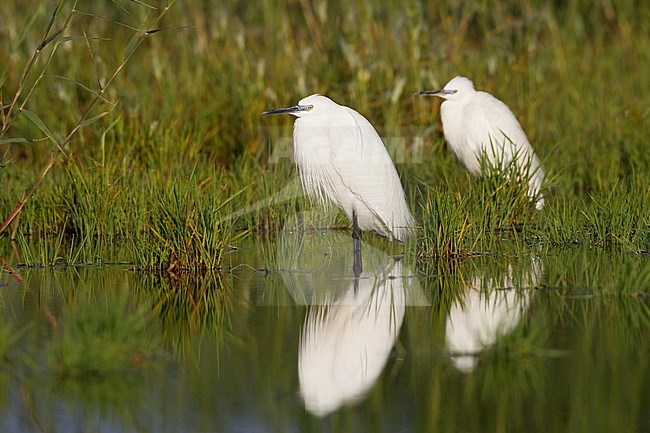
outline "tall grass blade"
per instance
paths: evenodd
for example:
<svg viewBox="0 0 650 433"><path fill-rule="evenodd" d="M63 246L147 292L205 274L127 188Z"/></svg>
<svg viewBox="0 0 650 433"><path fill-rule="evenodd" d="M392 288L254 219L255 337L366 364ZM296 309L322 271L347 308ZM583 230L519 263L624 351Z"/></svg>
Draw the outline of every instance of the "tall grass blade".
<svg viewBox="0 0 650 433"><path fill-rule="evenodd" d="M42 132L46 134L48 138L60 148L61 144L60 140L56 138L56 137L39 117L37 114L29 110L22 108L21 112L37 126Z"/></svg>

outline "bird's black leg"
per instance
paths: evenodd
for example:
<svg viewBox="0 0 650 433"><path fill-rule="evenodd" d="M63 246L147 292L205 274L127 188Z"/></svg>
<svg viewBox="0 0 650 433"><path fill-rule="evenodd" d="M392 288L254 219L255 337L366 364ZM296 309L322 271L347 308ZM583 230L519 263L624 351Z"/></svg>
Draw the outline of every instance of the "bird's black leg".
<svg viewBox="0 0 650 433"><path fill-rule="evenodd" d="M356 210L352 210L352 216L353 228L352 235L353 239L360 239L361 233L361 231L358 225Z"/></svg>
<svg viewBox="0 0 650 433"><path fill-rule="evenodd" d="M358 284L358 279L360 276L363 268L362 263L361 244L360 235L360 231L357 220L356 211L353 210L353 233L352 231L354 254L354 258L353 269L356 281L355 282L355 291Z"/></svg>

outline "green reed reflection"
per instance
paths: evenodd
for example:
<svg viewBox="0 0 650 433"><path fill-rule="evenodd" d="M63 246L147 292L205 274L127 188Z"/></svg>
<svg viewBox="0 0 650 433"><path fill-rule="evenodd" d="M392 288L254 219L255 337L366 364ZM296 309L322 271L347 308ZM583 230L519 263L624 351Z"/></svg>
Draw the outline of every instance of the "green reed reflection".
<svg viewBox="0 0 650 433"><path fill-rule="evenodd" d="M196 344L204 338L212 338L219 344L224 332L230 329L231 314L233 299L232 289L227 286L222 275L214 272L209 272L196 275L188 273L177 276L150 274L138 274L136 278L137 284L137 291L144 299L148 299L152 305L151 310L157 317L165 341L170 344L176 354L182 355L192 351Z"/></svg>
<svg viewBox="0 0 650 433"><path fill-rule="evenodd" d="M132 306L132 295L118 292L98 297L96 293L85 293L78 295L74 301L65 304L63 316L58 319L57 329L49 349L48 359L52 369L62 376L104 375L124 371L154 356L161 346L158 334L149 314L150 308L146 305Z"/></svg>
<svg viewBox="0 0 650 433"><path fill-rule="evenodd" d="M290 229L289 225L275 240L242 244L229 259L238 264L232 272L182 278L135 272L121 266L18 269L23 285L5 270L0 277L3 318L0 329L14 341L5 346L0 378L0 428L4 431L69 431L71 425L80 430L131 431L147 428L159 431L233 431L244 427L267 432L295 430L341 432L380 431L500 432L505 431L645 431L645 410L650 399L647 353L650 348L649 264L647 256L580 248L570 249L539 248L525 255L512 241L502 243L498 254L476 256L450 262L430 262L428 268L419 267L408 244L403 257L395 254L380 240L370 238L363 246L363 274L354 279L352 243L348 232ZM332 375L355 371L343 384L357 391L341 394ZM323 394L324 386L309 387L321 377L327 380L330 398ZM365 363L362 372L351 367L361 358ZM343 351L346 341L356 343Z"/></svg>

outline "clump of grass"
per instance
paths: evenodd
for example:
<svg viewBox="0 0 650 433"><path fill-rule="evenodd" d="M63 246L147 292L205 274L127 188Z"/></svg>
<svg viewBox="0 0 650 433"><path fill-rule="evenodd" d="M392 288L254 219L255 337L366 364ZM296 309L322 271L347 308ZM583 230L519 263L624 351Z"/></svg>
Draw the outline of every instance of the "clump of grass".
<svg viewBox="0 0 650 433"><path fill-rule="evenodd" d="M477 182L478 186L474 191L477 212L473 215L482 219L482 223L487 231L506 230L516 228L533 219L537 214L535 204L537 197L529 195L529 179L534 175L530 160L519 157L515 154L508 162L504 161L505 155L498 155L499 160L493 162L487 159L487 155L482 155L481 164L482 178Z"/></svg>
<svg viewBox="0 0 650 433"><path fill-rule="evenodd" d="M21 257L24 265L31 267L38 267L53 266L65 260L61 255L61 249L64 236L58 236L54 239L49 239L43 236L39 236L36 240L37 246L30 245L30 241L23 235L19 234L17 241L18 246L22 252Z"/></svg>
<svg viewBox="0 0 650 433"><path fill-rule="evenodd" d="M587 225L591 243L596 246L609 246L613 244L637 244L647 239L648 228L650 227L650 219L647 212L643 212L650 203L650 187L646 190L632 186L622 187L615 185L608 193L606 192L590 197L591 204L584 213Z"/></svg>
<svg viewBox="0 0 650 433"><path fill-rule="evenodd" d="M126 232L123 222L128 215L124 206L115 206L122 199L121 195L125 193L119 185L111 184L110 180L105 180L106 172L99 170L88 169L77 164L70 164L66 169L63 182L70 186L67 191L57 191L60 198L55 202L62 216L66 217L65 222L57 224L67 235L89 240L95 243L101 243L125 236Z"/></svg>
<svg viewBox="0 0 650 433"><path fill-rule="evenodd" d="M515 158L508 163L491 163L483 158L483 177L474 181L466 195L454 194L447 192L440 192L429 189L422 198L422 230L420 234L419 255L422 260L433 259L459 259L491 249L499 242L505 232L513 232L519 230L526 224L533 220L539 213L534 206L535 198L528 197L528 177L520 174L529 172L524 167L523 171Z"/></svg>
<svg viewBox="0 0 650 433"><path fill-rule="evenodd" d="M526 235L543 244L568 246L575 245L589 245L595 247L609 249L615 247L633 251L647 251L650 240L650 214L642 211L650 201L650 188L645 181L645 176L639 175L616 183L607 189L583 198L571 200L565 197L554 200L544 211L544 216L537 225L527 227Z"/></svg>
<svg viewBox="0 0 650 433"><path fill-rule="evenodd" d="M421 260L442 259L442 260L459 259L476 252L475 250L481 238L475 238L476 231L471 222L468 210L468 202L467 197L455 196L428 190L423 199L421 222L418 253Z"/></svg>
<svg viewBox="0 0 650 433"><path fill-rule="evenodd" d="M90 297L78 300L69 310L60 324L61 328L48 349L48 362L53 371L62 376L106 375L116 373L125 372L154 355L160 350L160 343L152 333L153 326L147 309L143 307L134 307L128 304L129 298L123 295L102 299L94 299Z"/></svg>
<svg viewBox="0 0 650 433"><path fill-rule="evenodd" d="M148 232L143 233L140 237L131 239L132 246L136 267L141 269L164 270L173 274L186 271L199 272L218 269L221 265L224 252L228 250L230 243L245 235L246 231L234 232L234 219L229 217L232 212L232 204L238 198L239 193L227 195L215 188L206 193L197 187L194 174L190 174L188 181L173 182L166 191L153 191L152 196L155 197L154 208L149 215Z"/></svg>

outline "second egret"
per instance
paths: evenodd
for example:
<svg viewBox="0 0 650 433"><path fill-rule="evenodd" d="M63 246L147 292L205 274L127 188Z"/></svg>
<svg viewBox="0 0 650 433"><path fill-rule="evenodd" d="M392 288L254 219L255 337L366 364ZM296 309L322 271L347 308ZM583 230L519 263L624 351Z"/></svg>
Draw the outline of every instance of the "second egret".
<svg viewBox="0 0 650 433"><path fill-rule="evenodd" d="M465 77L457 76L448 82L443 89L417 92L418 95L434 95L444 99L440 109L444 135L451 150L470 173L477 176L482 174L481 159L485 157L489 163L502 170L515 160L520 174L525 176L529 187L528 194L538 210L543 209L544 199L541 190L544 179L544 172L522 128L512 112L503 102L486 92L476 91L471 80Z"/></svg>
<svg viewBox="0 0 650 433"><path fill-rule="evenodd" d="M415 223L407 205L403 188L394 165L381 139L369 121L355 110L338 104L324 96L315 94L300 100L298 105L265 111L261 114L289 113L296 116L293 135L295 160L304 189L308 195L326 206L330 201L344 212L353 225L353 237L358 240L361 230L372 230L389 238L403 241Z"/></svg>

